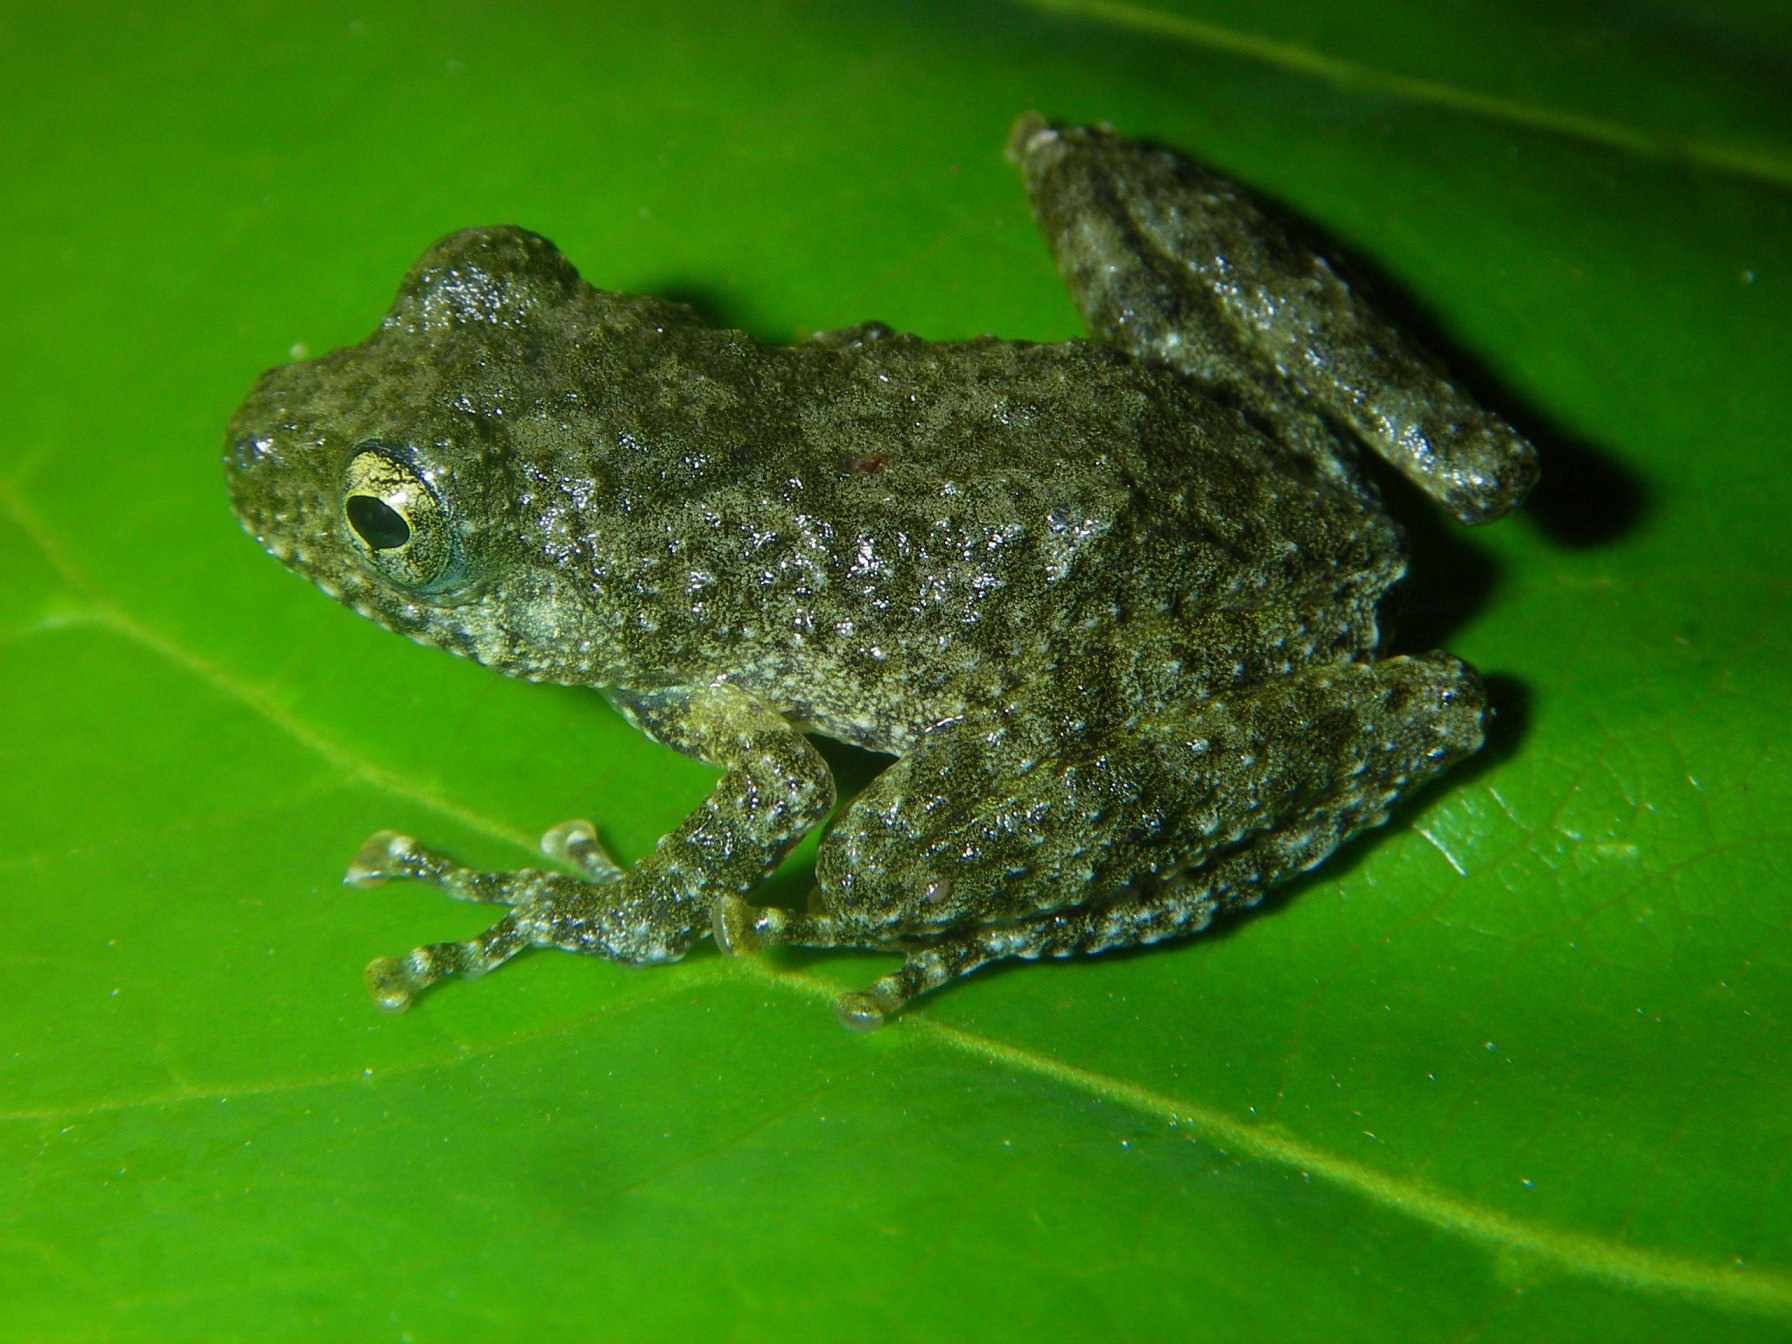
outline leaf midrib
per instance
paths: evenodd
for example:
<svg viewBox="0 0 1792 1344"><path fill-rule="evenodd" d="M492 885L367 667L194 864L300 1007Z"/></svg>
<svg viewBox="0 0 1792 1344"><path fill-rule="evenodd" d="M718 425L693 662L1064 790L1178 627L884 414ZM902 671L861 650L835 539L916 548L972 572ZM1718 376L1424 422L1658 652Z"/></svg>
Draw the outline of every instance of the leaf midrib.
<svg viewBox="0 0 1792 1344"><path fill-rule="evenodd" d="M1781 186L1792 186L1792 156L1710 140L1645 129L1627 123L1541 106L1340 58L1304 46L1121 0L1008 0L1014 5L1177 41L1319 79L1343 87L1478 116L1634 154L1686 162Z"/></svg>

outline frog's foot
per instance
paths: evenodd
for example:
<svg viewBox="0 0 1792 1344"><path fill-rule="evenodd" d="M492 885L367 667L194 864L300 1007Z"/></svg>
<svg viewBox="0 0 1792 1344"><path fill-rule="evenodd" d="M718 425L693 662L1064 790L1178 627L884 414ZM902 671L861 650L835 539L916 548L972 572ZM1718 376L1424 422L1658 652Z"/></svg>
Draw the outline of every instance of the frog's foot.
<svg viewBox="0 0 1792 1344"><path fill-rule="evenodd" d="M368 964L363 976L370 993L380 1007L393 1013L405 1010L420 991L448 976L476 977L508 960L535 940L513 913L471 940L421 946L401 958L381 957ZM344 877L345 884L361 888L378 887L390 879L417 880L433 884L457 899L514 905L522 894L510 880L524 875L483 873L464 868L408 836L389 830L376 833L357 851ZM553 832L570 831L577 823L569 823Z"/></svg>
<svg viewBox="0 0 1792 1344"><path fill-rule="evenodd" d="M524 907L583 890L612 888L624 875L597 840L593 827L586 821L568 821L550 830L541 840L542 852L578 870L580 879L532 869L498 872L469 869L418 843L414 838L391 831L381 831L370 837L352 859L344 878L345 885L371 889L393 879L425 881L459 900Z"/></svg>
<svg viewBox="0 0 1792 1344"><path fill-rule="evenodd" d="M840 932L829 917L799 914L774 907L755 907L736 895L719 897L713 906L713 939L725 956L744 956L776 944L818 947L843 946ZM857 1031L870 1031L882 1025L888 1015L929 986L906 987L901 982L910 965L906 962L903 970L884 978L864 992L841 995L836 1000L836 1014L842 1025Z"/></svg>
<svg viewBox="0 0 1792 1344"><path fill-rule="evenodd" d="M727 895L717 898L712 907L712 937L724 956L749 955L769 946L784 945L818 949L890 947L891 931L856 922L849 923L827 913L806 913L775 907L753 906L739 896Z"/></svg>
<svg viewBox="0 0 1792 1344"><path fill-rule="evenodd" d="M1219 866L1212 874L1186 875L1137 892L1127 891L1108 904L1049 913L940 936L904 949L904 965L860 991L839 995L834 1006L839 1023L852 1031L873 1031L912 1000L998 960L1060 958L1099 952L1116 946L1137 946L1203 931L1221 908L1253 904L1260 898L1263 876L1257 859ZM775 944L822 948L874 947L887 951L889 944L865 939L849 922L830 917L749 905L730 896L716 903L715 937L725 952L737 955Z"/></svg>
<svg viewBox="0 0 1792 1344"><path fill-rule="evenodd" d="M1028 954L1011 949L1018 945L1032 946L1038 939L1027 931L1029 925L1058 925L1064 921L1049 917L1043 920L1024 920L1021 925L971 931L939 940L907 952L902 967L860 991L839 995L834 1002L837 1019L848 1029L862 1032L876 1029L911 1000L1002 956ZM772 907L754 907L738 897L728 896L717 900L713 913L715 941L726 955L745 955L776 944L821 948L866 946L838 920L826 915L803 914Z"/></svg>
<svg viewBox="0 0 1792 1344"><path fill-rule="evenodd" d="M531 946L554 946L625 960L644 960L617 933L614 905L624 875L600 845L590 822L570 821L553 828L542 838L542 851L578 870L580 877L529 869L507 872L487 872L467 868L393 830L376 833L358 850L345 875L345 884L361 888L377 887L392 879L425 881L458 899L513 907L508 915L471 940L419 946L403 957L379 957L367 966L364 979L377 1004L390 1011L402 1011L424 989L449 976L476 978Z"/></svg>
<svg viewBox="0 0 1792 1344"><path fill-rule="evenodd" d="M941 941L907 953L903 967L860 992L842 994L835 1001L836 1016L844 1027L857 1031L873 1030L912 999L1006 953L989 950L997 932L991 929ZM830 915L798 913L775 907L757 907L736 896L723 896L713 906L713 938L725 955L743 956L777 944L817 948L866 947L862 933L856 934Z"/></svg>
<svg viewBox="0 0 1792 1344"><path fill-rule="evenodd" d="M343 878L345 885L366 889L382 886L390 879L425 881L440 887L459 900L498 901L502 897L495 892L464 881L470 872L438 853L422 846L412 837L390 830L382 830L370 837L355 854Z"/></svg>

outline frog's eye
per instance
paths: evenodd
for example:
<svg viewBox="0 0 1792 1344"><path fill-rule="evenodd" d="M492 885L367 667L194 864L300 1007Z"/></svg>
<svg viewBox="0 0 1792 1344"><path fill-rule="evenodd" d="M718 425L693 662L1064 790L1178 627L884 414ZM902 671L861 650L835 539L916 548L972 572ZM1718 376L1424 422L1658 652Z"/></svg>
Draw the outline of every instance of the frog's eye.
<svg viewBox="0 0 1792 1344"><path fill-rule="evenodd" d="M353 542L366 561L383 576L405 587L422 588L438 584L450 571L455 550L451 525L438 495L411 466L376 448L363 448L350 459L344 474L342 516Z"/></svg>

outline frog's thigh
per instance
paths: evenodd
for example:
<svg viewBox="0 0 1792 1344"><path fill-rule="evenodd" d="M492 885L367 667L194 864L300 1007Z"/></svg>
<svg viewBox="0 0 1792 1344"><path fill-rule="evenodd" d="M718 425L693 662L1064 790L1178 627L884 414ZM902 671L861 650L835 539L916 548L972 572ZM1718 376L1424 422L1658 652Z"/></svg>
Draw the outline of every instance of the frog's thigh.
<svg viewBox="0 0 1792 1344"><path fill-rule="evenodd" d="M1015 714L996 727L970 718L928 738L871 784L829 834L816 859L820 906L854 942L871 942L881 933L915 936L1036 915L1088 903L1101 893L1203 866L1257 832L1312 833L1324 843L1315 860L1351 830L1369 823L1419 773L1429 774L1479 746L1481 695L1471 673L1457 660L1442 656L1364 664L1324 664L1203 702L1173 704L1120 729L1059 739L1042 731L1049 716Z"/></svg>
<svg viewBox="0 0 1792 1344"><path fill-rule="evenodd" d="M1220 388L1291 442L1309 441L1311 408L1348 429L1464 522L1488 522L1520 501L1536 478L1536 451L1504 421L1481 407L1302 237L1238 186L1175 154L1098 129L1052 128L1032 117L1018 124L1010 150L1025 176L1036 217L1092 334L1129 352Z"/></svg>
<svg viewBox="0 0 1792 1344"><path fill-rule="evenodd" d="M891 937L940 932L971 922L1019 918L1083 899L1114 837L1127 829L1129 815L1114 813L1112 795L1125 793L1136 800L1151 790L1139 776L1145 763L1125 743L1078 743L1076 754L1101 757L1100 762L1072 759L1064 744L1046 730L1048 715L1019 712L1002 717L973 715L934 730L872 782L844 811L816 853L816 904L843 942L869 945Z"/></svg>
<svg viewBox="0 0 1792 1344"><path fill-rule="evenodd" d="M875 945L903 935L917 943L900 970L838 1006L848 1026L870 1027L910 999L993 960L1093 953L1200 931L1218 911L1253 906L1275 882L1317 864L1351 833L1381 822L1395 799L1480 746L1483 699L1472 672L1452 657L1434 656L1310 668L1296 677L1165 716L1134 740L1135 757L1116 778L1162 790L1137 800L1136 821L1156 821L1149 835L1129 819L1122 794L1111 795L1116 816L1130 829L1117 836L1045 837L1034 847L1073 853L1096 873L1079 898L1015 917L1001 908L937 932L915 926L914 907L900 887L885 894L911 916L907 927L892 927L884 908L840 906L815 916L733 908L724 943L736 949L776 941L825 946ZM1039 811L1014 805L1041 801L1020 797L989 819ZM967 859L956 871L967 879L976 865Z"/></svg>

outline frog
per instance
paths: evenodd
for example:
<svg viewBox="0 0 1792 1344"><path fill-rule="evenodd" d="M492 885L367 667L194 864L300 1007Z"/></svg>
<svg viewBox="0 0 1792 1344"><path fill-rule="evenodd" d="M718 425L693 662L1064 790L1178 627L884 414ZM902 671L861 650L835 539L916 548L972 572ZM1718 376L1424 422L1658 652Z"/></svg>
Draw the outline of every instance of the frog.
<svg viewBox="0 0 1792 1344"><path fill-rule="evenodd" d="M516 678L595 689L650 739L719 770L713 790L649 852L625 869L584 819L554 825L540 843L552 866L480 872L393 830L373 835L344 878L356 888L409 879L506 910L484 933L373 960L364 979L379 1006L400 1011L444 977L474 978L537 946L641 965L675 962L706 938L732 957L776 946L896 953L901 966L835 1001L843 1025L870 1030L923 995L990 963L1089 955L1194 935L1314 866L1483 743L1487 698L1475 669L1447 652L1384 652L1378 608L1407 567L1404 534L1381 500L1390 468L1464 524L1485 524L1516 507L1537 477L1536 449L1397 326L1365 286L1281 212L1176 150L1027 114L1007 146L1089 339L931 341L872 322L778 345L710 325L679 302L593 288L547 239L512 225L461 230L427 250L365 342L265 372L227 426L223 464L240 524L272 556L363 617ZM806 908L754 904L759 888L807 834L821 830ZM882 754L882 769L844 806L817 737Z"/></svg>

